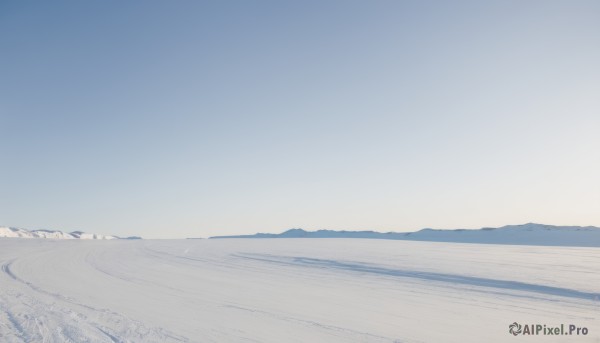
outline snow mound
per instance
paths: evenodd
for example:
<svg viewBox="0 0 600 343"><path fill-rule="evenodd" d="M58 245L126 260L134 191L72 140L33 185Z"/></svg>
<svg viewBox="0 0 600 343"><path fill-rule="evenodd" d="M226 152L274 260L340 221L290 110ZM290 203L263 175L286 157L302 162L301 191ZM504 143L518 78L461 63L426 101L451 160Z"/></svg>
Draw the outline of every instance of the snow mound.
<svg viewBox="0 0 600 343"><path fill-rule="evenodd" d="M99 240L120 239L116 236L104 235L85 233L81 231L75 231L70 233L54 230L28 230L20 228L4 227L0 227L0 238L35 238L58 239L80 239Z"/></svg>

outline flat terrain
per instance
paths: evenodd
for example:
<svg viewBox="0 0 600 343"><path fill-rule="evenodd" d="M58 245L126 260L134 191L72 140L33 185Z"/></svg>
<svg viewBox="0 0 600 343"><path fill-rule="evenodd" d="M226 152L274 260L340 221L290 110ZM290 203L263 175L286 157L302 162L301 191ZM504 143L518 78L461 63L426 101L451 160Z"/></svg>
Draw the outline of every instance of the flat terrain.
<svg viewBox="0 0 600 343"><path fill-rule="evenodd" d="M0 238L0 342L483 342L600 342L600 248L493 245L354 239L274 239L90 241ZM507 329L514 321L524 324L574 324L589 329L587 336L512 336Z"/></svg>

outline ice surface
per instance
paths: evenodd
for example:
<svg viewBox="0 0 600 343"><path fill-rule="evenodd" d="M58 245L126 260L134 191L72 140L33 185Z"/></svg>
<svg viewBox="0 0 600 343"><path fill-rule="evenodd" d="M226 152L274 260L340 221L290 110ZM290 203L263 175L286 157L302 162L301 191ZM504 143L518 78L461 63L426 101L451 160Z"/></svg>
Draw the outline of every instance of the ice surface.
<svg viewBox="0 0 600 343"><path fill-rule="evenodd" d="M524 246L333 238L328 239L128 240L103 241L0 239L0 342L394 342L508 342L518 340L532 342L600 342L600 248ZM589 335L576 337L546 336L514 337L508 333L508 325L514 323L571 324L588 327Z"/></svg>

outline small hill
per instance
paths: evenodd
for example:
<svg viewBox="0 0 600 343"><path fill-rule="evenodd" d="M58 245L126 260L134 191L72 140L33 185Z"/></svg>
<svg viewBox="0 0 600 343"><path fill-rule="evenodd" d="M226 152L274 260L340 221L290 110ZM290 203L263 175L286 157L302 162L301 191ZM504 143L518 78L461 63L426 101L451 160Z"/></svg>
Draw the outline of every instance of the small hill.
<svg viewBox="0 0 600 343"><path fill-rule="evenodd" d="M116 236L85 233L81 231L76 231L68 233L56 230L29 230L20 228L6 227L0 227L0 238L35 238L58 239L71 239L94 240L100 240L123 239ZM126 239L139 239L139 237L130 237Z"/></svg>

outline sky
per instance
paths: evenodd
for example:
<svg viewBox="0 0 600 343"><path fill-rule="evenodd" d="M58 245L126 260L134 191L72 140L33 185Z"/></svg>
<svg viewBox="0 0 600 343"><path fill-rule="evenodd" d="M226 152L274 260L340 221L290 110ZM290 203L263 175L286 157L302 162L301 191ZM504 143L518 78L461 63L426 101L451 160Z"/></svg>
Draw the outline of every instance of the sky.
<svg viewBox="0 0 600 343"><path fill-rule="evenodd" d="M560 225L600 225L600 1L321 1L1 1L0 7L0 225L37 229L81 230L94 233L151 238L178 238L283 231L290 228L349 230L410 231L426 228L474 228L531 222Z"/></svg>

